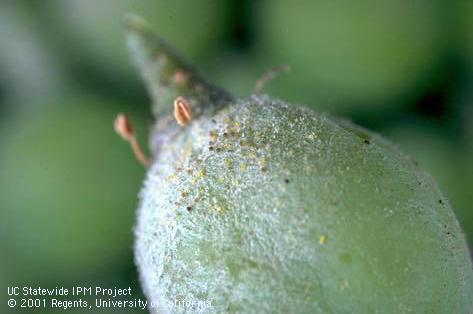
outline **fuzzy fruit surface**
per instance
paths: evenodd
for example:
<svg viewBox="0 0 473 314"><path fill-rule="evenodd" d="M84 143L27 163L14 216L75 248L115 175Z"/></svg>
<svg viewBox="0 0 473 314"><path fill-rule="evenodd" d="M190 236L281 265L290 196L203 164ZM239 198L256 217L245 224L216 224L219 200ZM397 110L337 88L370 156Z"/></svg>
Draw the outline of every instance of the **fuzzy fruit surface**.
<svg viewBox="0 0 473 314"><path fill-rule="evenodd" d="M472 265L463 235L449 204L431 177L384 139L349 122L265 96L252 96L247 99L219 98L205 98L190 92L191 102L198 113L185 128L176 124L170 114L159 114L150 140L154 158L141 192L137 216L135 252L143 287L148 299L160 305L152 310L158 313L348 313L468 313L472 310L473 278ZM153 76L148 74L148 88L155 89ZM158 63L149 63L152 59L141 62L162 69Z"/></svg>

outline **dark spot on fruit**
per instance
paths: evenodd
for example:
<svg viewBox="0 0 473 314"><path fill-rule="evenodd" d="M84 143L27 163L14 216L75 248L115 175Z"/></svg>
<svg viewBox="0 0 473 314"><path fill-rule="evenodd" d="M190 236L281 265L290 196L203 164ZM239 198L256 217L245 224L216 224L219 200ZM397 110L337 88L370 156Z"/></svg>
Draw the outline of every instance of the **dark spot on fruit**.
<svg viewBox="0 0 473 314"><path fill-rule="evenodd" d="M443 202L440 198L439 200L439 203L442 204L443 204Z"/></svg>
<svg viewBox="0 0 473 314"><path fill-rule="evenodd" d="M214 147L213 146L209 146L209 150L212 151L214 150Z"/></svg>
<svg viewBox="0 0 473 314"><path fill-rule="evenodd" d="M215 119L212 119L211 122L215 124L217 123Z"/></svg>
<svg viewBox="0 0 473 314"><path fill-rule="evenodd" d="M370 144L370 141L367 139L366 138L363 142L368 145Z"/></svg>
<svg viewBox="0 0 473 314"><path fill-rule="evenodd" d="M225 131L223 134L224 137L227 137L228 135L227 131L226 133Z"/></svg>
<svg viewBox="0 0 473 314"><path fill-rule="evenodd" d="M219 147L217 147L216 150L216 152L220 152L223 150Z"/></svg>
<svg viewBox="0 0 473 314"><path fill-rule="evenodd" d="M261 170L262 172L266 172L267 171L267 167L262 167Z"/></svg>
<svg viewBox="0 0 473 314"><path fill-rule="evenodd" d="M286 184L289 184L290 182L290 180L286 178L285 180L284 180Z"/></svg>
<svg viewBox="0 0 473 314"><path fill-rule="evenodd" d="M370 140L371 138L370 134L367 133L362 130L355 128L356 129L350 128L348 128L344 127L350 131L355 133L355 135L356 135L363 140Z"/></svg>
<svg viewBox="0 0 473 314"><path fill-rule="evenodd" d="M192 206L188 206L186 207L187 211L190 211L188 212L192 211Z"/></svg>

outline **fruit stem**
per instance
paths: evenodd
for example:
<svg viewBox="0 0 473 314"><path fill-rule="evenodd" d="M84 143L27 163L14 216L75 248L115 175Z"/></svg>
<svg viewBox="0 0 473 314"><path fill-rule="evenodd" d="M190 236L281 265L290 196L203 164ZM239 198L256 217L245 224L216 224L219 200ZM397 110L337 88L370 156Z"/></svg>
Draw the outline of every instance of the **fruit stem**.
<svg viewBox="0 0 473 314"><path fill-rule="evenodd" d="M133 59L141 75L144 80L152 100L152 111L155 117L158 117L165 112L169 112L173 105L173 101L179 96L185 98L192 108L194 116L198 116L206 109L218 106L233 98L232 96L220 89L209 84L198 75L194 69L190 66L168 46L160 37L155 34L143 20L135 16L127 16L125 20L126 35L127 43Z"/></svg>

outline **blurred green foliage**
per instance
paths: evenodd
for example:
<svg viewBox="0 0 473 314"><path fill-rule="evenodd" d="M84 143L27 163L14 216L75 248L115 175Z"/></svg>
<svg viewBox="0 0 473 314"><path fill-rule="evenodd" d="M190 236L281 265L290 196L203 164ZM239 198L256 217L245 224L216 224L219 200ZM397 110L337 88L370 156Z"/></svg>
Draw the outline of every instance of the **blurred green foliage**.
<svg viewBox="0 0 473 314"><path fill-rule="evenodd" d="M299 79L282 83L292 85L292 97L304 103L311 102L314 96L320 98L325 105L319 106L326 110L331 108L327 105L347 108L352 103L359 104L357 109L373 110L395 104L392 98L404 96L432 76L446 52L443 8L438 1L391 1L387 0L377 1L366 0L358 1L301 1L298 6L288 1L278 0L272 2L263 11L264 19L260 26L267 43L264 47L266 53L290 63Z"/></svg>
<svg viewBox="0 0 473 314"><path fill-rule="evenodd" d="M135 205L143 171L130 154L127 145L122 145L121 139L111 132L111 123L120 107L110 105L104 100L82 97L68 96L34 110L28 111L8 121L9 126L2 136L2 148L4 152L0 157L0 198L4 207L0 214L0 233L5 237L15 235L15 242L1 242L11 254L6 263L12 263L10 271L18 270L17 276L22 276L22 268L28 267L40 276L53 277L57 280L83 278L85 269L97 269L115 262L129 250L123 243L131 243L132 235L130 227L133 221ZM139 125L145 125L145 119L135 114L131 115Z"/></svg>
<svg viewBox="0 0 473 314"><path fill-rule="evenodd" d="M222 27L225 16L221 14L225 7L225 2L217 0L193 1L180 0L174 1L105 0L101 1L81 0L66 1L58 0L48 0L45 5L43 17L48 19L48 26L58 30L59 47L77 55L98 67L102 71L109 72L114 75L119 75L127 79L133 69L123 42L123 28L121 24L124 16L130 12L141 16L151 23L154 28L159 30L163 37L170 39L177 48L194 56L202 56L213 46L222 35Z"/></svg>
<svg viewBox="0 0 473 314"><path fill-rule="evenodd" d="M132 257L134 211L144 170L134 159L127 145L113 133L112 124L115 114L123 111L129 113L138 130L140 142L145 143L150 120L147 95L127 55L121 24L124 14L129 12L141 15L199 69L205 76L241 96L249 95L260 74L274 65L288 64L292 70L275 79L265 89L273 96L309 105L315 109L343 115L388 137L429 171L449 198L468 237L469 243L473 245L473 105L473 2L468 0L454 1L320 1L178 0L36 1L0 1L0 238L0 250L4 261L0 270L0 284L41 283L54 286L90 283L138 287Z"/></svg>

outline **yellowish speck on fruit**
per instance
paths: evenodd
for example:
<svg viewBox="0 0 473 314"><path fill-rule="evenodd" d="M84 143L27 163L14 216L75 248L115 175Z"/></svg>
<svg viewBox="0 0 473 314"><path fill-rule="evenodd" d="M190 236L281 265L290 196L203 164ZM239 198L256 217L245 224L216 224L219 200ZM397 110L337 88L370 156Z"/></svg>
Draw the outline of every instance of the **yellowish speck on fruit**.
<svg viewBox="0 0 473 314"><path fill-rule="evenodd" d="M317 135L316 134L312 132L313 133L309 133L307 137L309 138L307 139L313 140L317 138Z"/></svg>
<svg viewBox="0 0 473 314"><path fill-rule="evenodd" d="M326 243L327 239L328 238L324 235L321 235L319 239L319 243L320 245L324 245Z"/></svg>
<svg viewBox="0 0 473 314"><path fill-rule="evenodd" d="M175 174L173 174L169 175L166 179L168 181L175 181L177 178Z"/></svg>
<svg viewBox="0 0 473 314"><path fill-rule="evenodd" d="M233 160L232 160L228 158L224 160L224 164L227 169L230 168L234 167L233 166Z"/></svg>
<svg viewBox="0 0 473 314"><path fill-rule="evenodd" d="M259 160L259 164L262 171L266 171L267 170L268 162L268 158L264 157L263 157Z"/></svg>
<svg viewBox="0 0 473 314"><path fill-rule="evenodd" d="M211 130L209 133L210 141L215 142L217 140L218 134L216 130Z"/></svg>
<svg viewBox="0 0 473 314"><path fill-rule="evenodd" d="M349 284L347 280L345 278L340 285L340 290L342 290L342 291L346 289L347 287L348 289Z"/></svg>

